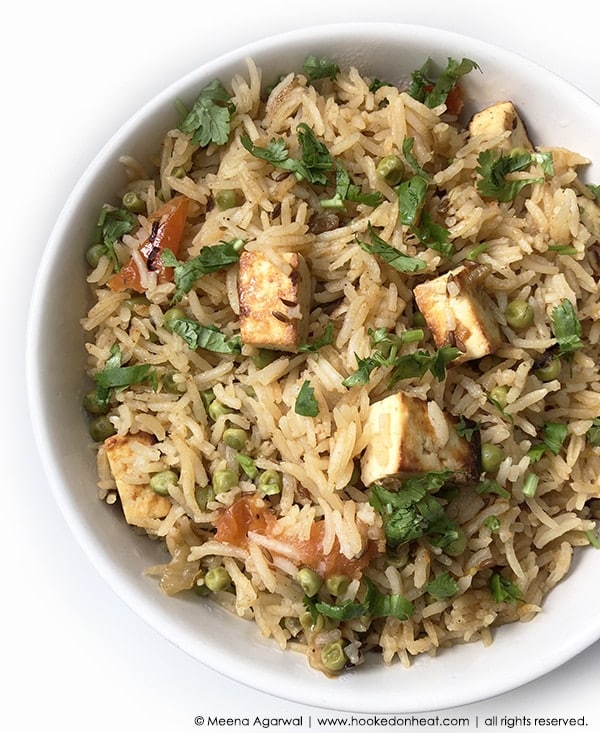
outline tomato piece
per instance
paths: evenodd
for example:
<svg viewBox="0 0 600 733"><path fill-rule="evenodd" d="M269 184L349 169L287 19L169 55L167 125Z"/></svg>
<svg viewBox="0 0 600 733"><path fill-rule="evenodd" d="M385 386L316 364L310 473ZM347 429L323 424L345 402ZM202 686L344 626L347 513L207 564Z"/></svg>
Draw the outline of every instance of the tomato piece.
<svg viewBox="0 0 600 733"><path fill-rule="evenodd" d="M461 113L464 103L461 86L457 84L449 92L446 99L446 106L449 114L457 116Z"/></svg>
<svg viewBox="0 0 600 733"><path fill-rule="evenodd" d="M248 543L248 533L252 532L274 539L288 547L290 557L303 566L309 567L317 572L325 579L334 575L345 574L355 578L360 576L361 572L379 552L376 542L369 542L366 551L358 558L348 559L341 553L339 543L336 538L329 553L325 555L323 551L323 541L325 533L325 524L323 520L318 520L313 523L309 539L302 540L284 533L275 535L273 529L276 522L275 514L268 508L259 506L253 497L242 497L222 512L216 522L216 540L246 548Z"/></svg>
<svg viewBox="0 0 600 733"><path fill-rule="evenodd" d="M182 196L177 196L157 209L148 219L151 225L151 234L139 247L138 252L145 262L149 270L157 272L159 282L169 281L172 277L172 268L165 268L161 261L160 254L165 248L171 250L176 256L179 254L180 246L186 222L189 205L189 198ZM129 289L142 293L144 289L141 282L141 277L136 260L133 256L119 271L112 276L108 282L110 289L116 292Z"/></svg>

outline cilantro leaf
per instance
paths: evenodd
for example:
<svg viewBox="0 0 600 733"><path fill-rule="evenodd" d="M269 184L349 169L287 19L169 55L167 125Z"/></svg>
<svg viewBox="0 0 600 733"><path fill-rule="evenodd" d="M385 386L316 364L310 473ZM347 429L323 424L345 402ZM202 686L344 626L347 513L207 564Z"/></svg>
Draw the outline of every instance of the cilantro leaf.
<svg viewBox="0 0 600 733"><path fill-rule="evenodd" d="M419 164L412 151L414 146L414 137L406 137L402 144L402 151L405 159L416 174L428 181L432 176L424 170Z"/></svg>
<svg viewBox="0 0 600 733"><path fill-rule="evenodd" d="M303 65L303 69L307 77L310 82L314 81L318 79L327 78L334 81L340 70L338 65L332 60L325 56L310 55L305 58Z"/></svg>
<svg viewBox="0 0 600 733"><path fill-rule="evenodd" d="M314 389L311 385L309 380L305 380L302 385L295 401L294 410L296 414L308 417L316 417L319 413L319 406L314 394Z"/></svg>
<svg viewBox="0 0 600 733"><path fill-rule="evenodd" d="M405 355L398 358L391 376L390 387L401 380L415 377L422 378L428 371L441 382L445 378L446 366L461 354L460 350L452 346L444 346L437 350L432 354L424 350L418 350L410 354Z"/></svg>
<svg viewBox="0 0 600 733"><path fill-rule="evenodd" d="M146 382L150 382L155 385L157 381L156 374L149 364L141 364L126 366L121 365L122 354L119 344L114 344L111 348L109 356L106 361L103 369L93 376L97 386L96 391L96 400L100 405L108 406L112 390L126 387Z"/></svg>
<svg viewBox="0 0 600 733"><path fill-rule="evenodd" d="M490 589L496 603L524 601L523 593L514 582L495 571L490 578Z"/></svg>
<svg viewBox="0 0 600 733"><path fill-rule="evenodd" d="M374 207L381 203L382 199L382 195L377 191L369 193L362 193L360 187L352 183L350 176L344 166L338 161L336 164L336 192L334 196L328 199L322 199L319 204L324 208L331 208L344 210L344 202L348 201L351 202L362 203Z"/></svg>
<svg viewBox="0 0 600 733"><path fill-rule="evenodd" d="M448 571L447 571L435 577L425 585L425 589L429 594L438 599L451 598L459 592L459 587L456 581Z"/></svg>
<svg viewBox="0 0 600 733"><path fill-rule="evenodd" d="M445 257L450 257L453 253L454 248L452 242L449 241L450 232L439 224L435 223L427 212L422 212L421 217L421 226L412 226L412 232L416 235L420 242L430 249L438 251Z"/></svg>
<svg viewBox="0 0 600 733"><path fill-rule="evenodd" d="M511 495L509 491L503 487L494 479L485 479L478 484L475 489L478 494L496 494L506 499L510 498Z"/></svg>
<svg viewBox="0 0 600 733"><path fill-rule="evenodd" d="M223 146L228 140L231 127L231 117L236 108L231 100L231 96L219 80L215 79L201 90L199 95L192 107L178 128L186 134L192 134L192 142L203 148L212 143Z"/></svg>
<svg viewBox="0 0 600 733"><path fill-rule="evenodd" d="M203 275L213 273L239 261L240 256L244 243L242 239L233 239L226 242L222 241L217 244L203 246L198 255L190 260L183 262L178 261L172 251L165 247L161 253L161 259L165 266L174 268L174 280L176 287L176 291L173 297L173 301L178 301L193 288L195 282Z"/></svg>
<svg viewBox="0 0 600 733"><path fill-rule="evenodd" d="M389 265L400 272L409 274L421 271L426 268L426 263L419 258L408 255L390 245L377 235L370 222L368 228L371 244L362 241L357 238L357 242L362 249L370 254L378 255Z"/></svg>
<svg viewBox="0 0 600 733"><path fill-rule="evenodd" d="M551 314L552 330L559 346L559 355L566 356L571 359L574 352L584 347L583 341L581 340L582 330L581 324L577 317L575 310L570 300L564 298L559 305L554 308Z"/></svg>
<svg viewBox="0 0 600 733"><path fill-rule="evenodd" d="M433 73L432 60L428 59L421 68L414 71L411 76L411 83L407 91L409 95L431 108L435 107L445 102L448 95L457 83L461 77L480 67L473 61L464 57L460 62L448 57L447 66L436 79Z"/></svg>
<svg viewBox="0 0 600 733"><path fill-rule="evenodd" d="M327 325L325 330L321 337L310 343L300 345L298 352L315 352L324 347L331 344L333 342L334 330L333 322L329 322Z"/></svg>
<svg viewBox="0 0 600 733"><path fill-rule="evenodd" d="M548 451L556 455L560 452L568 433L568 426L563 423L545 422L543 428L543 442L539 444L532 446L528 452L531 462L536 462L541 459L544 454Z"/></svg>
<svg viewBox="0 0 600 733"><path fill-rule="evenodd" d="M489 148L480 153L477 160L478 164L476 170L482 178L477 182L477 188L482 196L500 201L505 203L514 200L520 191L529 184L542 182L543 178L508 179L509 174L526 170L533 163L540 163L544 174L549 175L553 169L552 160L547 154L530 153L523 150L517 149L507 154L501 153L497 155Z"/></svg>
<svg viewBox="0 0 600 733"><path fill-rule="evenodd" d="M600 417L593 419L591 426L586 433L586 437L587 441L591 446L596 447L600 446Z"/></svg>
<svg viewBox="0 0 600 733"><path fill-rule="evenodd" d="M103 247L104 252L112 262L115 271L119 270L119 264L114 247L115 243L128 233L134 229L137 223L137 218L133 213L123 208L114 208L107 206L103 206L100 213L96 227L95 242Z"/></svg>
<svg viewBox="0 0 600 733"><path fill-rule="evenodd" d="M411 227L418 224L425 201L429 184L427 179L420 175L416 175L402 182L397 188L398 204L401 222L403 225Z"/></svg>
<svg viewBox="0 0 600 733"><path fill-rule="evenodd" d="M345 601L335 604L315 600L307 596L304 597L304 605L315 619L318 612L326 617L339 621L345 621L364 616L375 618L393 617L403 621L407 620L415 611L414 606L410 601L400 594L383 594L369 579L364 579L367 590L363 601Z"/></svg>
<svg viewBox="0 0 600 733"><path fill-rule="evenodd" d="M185 318L174 318L169 321L169 329L183 339L192 351L194 351L200 348L219 353L234 354L240 354L242 345L239 335L229 336L222 332L217 326L211 325L203 325L193 319Z"/></svg>

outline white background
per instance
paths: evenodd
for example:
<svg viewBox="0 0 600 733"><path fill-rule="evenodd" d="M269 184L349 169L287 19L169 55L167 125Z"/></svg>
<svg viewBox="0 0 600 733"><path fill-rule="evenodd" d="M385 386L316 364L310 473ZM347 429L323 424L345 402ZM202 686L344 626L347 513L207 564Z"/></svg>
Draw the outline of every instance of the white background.
<svg viewBox="0 0 600 733"><path fill-rule="evenodd" d="M563 2L507 0L497 3L469 0L327 2L323 0L220 2L177 0L170 2L69 2L27 3L20 0L3 16L0 46L3 102L0 114L1 280L3 348L1 361L2 420L0 502L2 565L0 576L0 665L4 679L0 694L0 729L8 731L60 730L66 733L107 730L173 733L203 729L194 725L195 715L264 717L303 716L303 729L317 728L317 711L254 691L214 673L164 640L137 618L103 582L73 539L50 494L33 443L25 399L24 350L27 309L39 258L54 222L71 189L100 147L133 112L171 82L208 59L265 36L303 26L352 20L405 22L434 26L478 37L518 52L562 75L600 102L597 25L589 15L593 6L585 0ZM499 724L501 716L587 716L588 732L600 730L600 711L597 698L600 676L600 643L545 677L505 696L440 713L440 717L468 717L471 726L494 731L510 729ZM525 724L512 730L538 730ZM428 724L419 730L442 730Z"/></svg>

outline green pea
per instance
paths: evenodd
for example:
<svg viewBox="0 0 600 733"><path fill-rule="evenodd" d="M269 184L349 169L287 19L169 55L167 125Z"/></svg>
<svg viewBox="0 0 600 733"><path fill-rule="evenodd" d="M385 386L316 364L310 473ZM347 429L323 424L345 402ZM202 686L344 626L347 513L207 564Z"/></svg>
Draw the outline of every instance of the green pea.
<svg viewBox="0 0 600 733"><path fill-rule="evenodd" d="M561 362L559 356L552 356L549 360L545 360L541 365L534 369L534 374L543 382L553 381L559 377L561 369Z"/></svg>
<svg viewBox="0 0 600 733"><path fill-rule="evenodd" d="M123 206L133 213L144 213L146 210L146 205L142 198L138 194L134 192L126 192L122 199Z"/></svg>
<svg viewBox="0 0 600 733"><path fill-rule="evenodd" d="M451 557L455 557L461 555L465 551L467 544L467 539L466 535L462 529L458 528L458 537L447 545L444 549L445 553Z"/></svg>
<svg viewBox="0 0 600 733"><path fill-rule="evenodd" d="M296 577L297 581L306 595L310 597L314 596L322 586L323 580L320 575L310 568L304 567L299 570Z"/></svg>
<svg viewBox="0 0 600 733"><path fill-rule="evenodd" d="M209 486L197 486L195 490L195 498L199 508L203 511L206 510L207 504L214 499L214 492L212 486L208 485Z"/></svg>
<svg viewBox="0 0 600 733"><path fill-rule="evenodd" d="M226 492L238 485L238 475L233 469L221 469L214 472L212 476L212 488L215 495Z"/></svg>
<svg viewBox="0 0 600 733"><path fill-rule="evenodd" d="M346 665L346 657L344 652L342 643L340 640L336 640L325 645L321 651L321 660L325 668L330 671L339 671Z"/></svg>
<svg viewBox="0 0 600 733"><path fill-rule="evenodd" d="M247 432L241 428L226 428L223 433L223 441L226 445L238 451L245 447L248 437Z"/></svg>
<svg viewBox="0 0 600 733"><path fill-rule="evenodd" d="M212 402L215 400L215 395L213 389L203 390L200 395L205 408L207 410Z"/></svg>
<svg viewBox="0 0 600 733"><path fill-rule="evenodd" d="M91 420L89 427L89 433L93 440L97 442L102 442L108 438L116 434L117 430L116 429L110 420L106 415L101 415Z"/></svg>
<svg viewBox="0 0 600 733"><path fill-rule="evenodd" d="M86 259L88 263L92 268L96 268L98 265L102 256L106 253L106 247L102 244L95 244L87 249L86 254Z"/></svg>
<svg viewBox="0 0 600 733"><path fill-rule="evenodd" d="M508 402L507 397L509 389L506 385L498 385L490 390L489 395L490 400L501 409L503 409L507 406Z"/></svg>
<svg viewBox="0 0 600 733"><path fill-rule="evenodd" d="M83 408L89 413L95 415L103 415L107 413L109 408L105 400L100 399L97 390L92 390L87 392L83 400Z"/></svg>
<svg viewBox="0 0 600 733"><path fill-rule="evenodd" d="M323 630L324 626L324 618L321 614L317 614L313 619L313 614L309 611L307 611L300 616L300 623L305 632L317 633Z"/></svg>
<svg viewBox="0 0 600 733"><path fill-rule="evenodd" d="M186 175L186 170L184 166L178 166L174 168L173 167L171 174L174 177L178 179L183 179Z"/></svg>
<svg viewBox="0 0 600 733"><path fill-rule="evenodd" d="M377 165L376 172L379 178L392 187L398 185L403 179L405 168L403 160L398 155L388 155L381 159Z"/></svg>
<svg viewBox="0 0 600 733"><path fill-rule="evenodd" d="M178 474L171 470L164 470L153 475L150 479L150 488L157 494L161 496L168 496L170 493L169 488L177 485L178 479Z"/></svg>
<svg viewBox="0 0 600 733"><path fill-rule="evenodd" d="M227 589L231 582L231 577L225 568L221 566L216 567L208 570L204 577L204 584L211 592L218 592Z"/></svg>
<svg viewBox="0 0 600 733"><path fill-rule="evenodd" d="M341 595L346 592L350 584L350 578L346 575L341 574L331 576L326 579L325 584L326 588L332 595L337 596Z"/></svg>
<svg viewBox="0 0 600 733"><path fill-rule="evenodd" d="M218 400L214 398L210 403L208 407L208 413L211 418L215 421L220 417L227 414L230 414L233 410L229 407Z"/></svg>
<svg viewBox="0 0 600 733"><path fill-rule="evenodd" d="M275 495L280 493L282 488L282 478L280 473L273 469L267 469L260 474L257 481L257 488L263 495Z"/></svg>
<svg viewBox="0 0 600 733"><path fill-rule="evenodd" d="M215 202L219 210L223 211L234 207L238 205L238 195L236 191L232 189L225 189L218 191L215 195Z"/></svg>
<svg viewBox="0 0 600 733"><path fill-rule="evenodd" d="M489 443L484 443L481 447L481 465L484 472L489 473L494 473L498 470L503 459L503 453L499 446Z"/></svg>
<svg viewBox="0 0 600 733"><path fill-rule="evenodd" d="M523 300L517 299L510 302L505 309L505 316L508 325L515 330L522 330L527 328L533 324L534 318L534 311L532 305Z"/></svg>
<svg viewBox="0 0 600 733"><path fill-rule="evenodd" d="M169 309L164 313L163 318L163 323L166 329L170 331L172 330L172 326L174 322L185 318L186 317L185 313L183 309L178 307L174 307Z"/></svg>
<svg viewBox="0 0 600 733"><path fill-rule="evenodd" d="M262 369L267 366L274 361L277 357L277 352L270 349L260 348L257 353L250 358L257 369Z"/></svg>

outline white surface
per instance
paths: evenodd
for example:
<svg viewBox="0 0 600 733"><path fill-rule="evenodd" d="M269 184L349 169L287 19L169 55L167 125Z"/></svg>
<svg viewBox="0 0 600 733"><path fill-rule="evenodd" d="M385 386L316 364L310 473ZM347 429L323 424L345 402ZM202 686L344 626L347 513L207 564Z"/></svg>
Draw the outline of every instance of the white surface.
<svg viewBox="0 0 600 733"><path fill-rule="evenodd" d="M11 720L10 729L27 731L40 727L93 731L112 726L117 730L176 731L203 729L193 724L195 715L248 718L251 726L255 717L303 716L301 728L319 728L318 718L333 714L288 703L246 688L208 670L169 644L143 623L106 586L75 543L51 497L34 448L24 401L23 350L26 313L38 259L52 225L75 182L103 143L141 104L196 65L246 42L303 25L353 20L392 20L446 28L502 45L552 69L600 101L593 23L583 21L589 6L581 0L570 3L568 13L554 4L503 2L501 11L478 1L430 2L427 10L377 0L340 9L309 0L286 7L256 0L254 17L243 19L246 3L230 1L220 11L193 1L175 3L184 20L152 0L146 4L105 2L94 10L59 0L41 9L15 7L0 52L6 79L2 119L3 141L4 260L2 288L4 321L8 328L2 360L4 394L8 401L4 411L4 464L3 601L0 614L5 635L1 665L10 675L0 712L0 722ZM600 729L594 698L600 676L600 645L596 645L545 678L492 700L438 713L442 717L465 717L473 728L498 715L494 730L508 729L510 721L501 724L501 716L522 717L522 730L538 730L530 723L536 717L586 718L588 731ZM420 729L435 730L433 713ZM301 726L272 725L270 729L291 730ZM515 648L515 668L519 667L519 650Z"/></svg>

